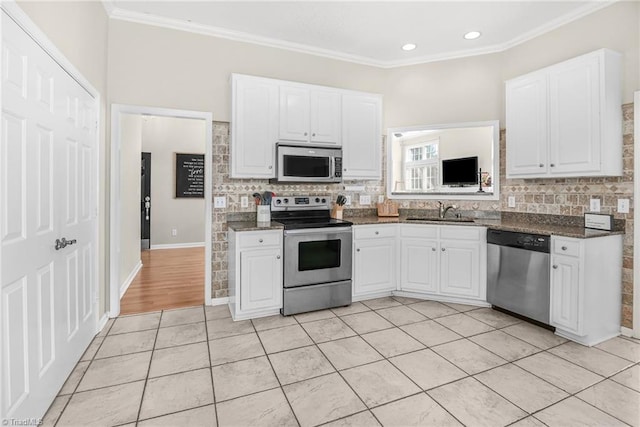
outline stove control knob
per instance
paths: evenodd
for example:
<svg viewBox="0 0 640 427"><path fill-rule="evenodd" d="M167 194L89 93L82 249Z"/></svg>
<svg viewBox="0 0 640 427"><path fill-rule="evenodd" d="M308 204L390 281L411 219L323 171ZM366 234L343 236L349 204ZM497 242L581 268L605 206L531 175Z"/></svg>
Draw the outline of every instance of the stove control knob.
<svg viewBox="0 0 640 427"><path fill-rule="evenodd" d="M276 201L276 205L277 203L278 205L282 203L283 202L279 199L277 199Z"/></svg>
<svg viewBox="0 0 640 427"><path fill-rule="evenodd" d="M320 198L315 198L315 202L318 203L320 202Z"/></svg>
<svg viewBox="0 0 640 427"><path fill-rule="evenodd" d="M287 198L286 198L283 200L285 204L289 203L289 199Z"/></svg>
<svg viewBox="0 0 640 427"><path fill-rule="evenodd" d="M321 201L323 202L321 203L326 203L326 199L324 198L323 197Z"/></svg>

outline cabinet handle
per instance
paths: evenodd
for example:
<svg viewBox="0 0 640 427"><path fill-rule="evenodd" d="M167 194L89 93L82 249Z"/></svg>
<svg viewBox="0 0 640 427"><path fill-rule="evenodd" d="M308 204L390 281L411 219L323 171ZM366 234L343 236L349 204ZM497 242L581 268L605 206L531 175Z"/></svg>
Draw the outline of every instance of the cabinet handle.
<svg viewBox="0 0 640 427"><path fill-rule="evenodd" d="M544 165L545 164L541 163L540 162L539 167L544 167Z"/></svg>
<svg viewBox="0 0 640 427"><path fill-rule="evenodd" d="M432 251L436 251L436 250L435 246L433 249L432 247Z"/></svg>
<svg viewBox="0 0 640 427"><path fill-rule="evenodd" d="M551 163L550 166L551 167L555 167L555 164Z"/></svg>
<svg viewBox="0 0 640 427"><path fill-rule="evenodd" d="M259 243L263 243L263 239L261 239L263 238L259 239Z"/></svg>
<svg viewBox="0 0 640 427"><path fill-rule="evenodd" d="M553 269L557 269L558 267L558 265L553 265Z"/></svg>
<svg viewBox="0 0 640 427"><path fill-rule="evenodd" d="M375 235L379 235L379 231L375 231Z"/></svg>
<svg viewBox="0 0 640 427"><path fill-rule="evenodd" d="M443 247L442 249L441 247L441 251L443 251L443 252L447 250Z"/></svg>
<svg viewBox="0 0 640 427"><path fill-rule="evenodd" d="M359 252L360 252L360 248L357 248L356 251Z"/></svg>
<svg viewBox="0 0 640 427"><path fill-rule="evenodd" d="M316 133L314 133L311 135L315 137L316 135Z"/></svg>
<svg viewBox="0 0 640 427"><path fill-rule="evenodd" d="M306 132L305 131L304 136L307 136L309 134Z"/></svg>
<svg viewBox="0 0 640 427"><path fill-rule="evenodd" d="M564 252L565 250L566 252L567 248L566 246L562 246L561 248Z"/></svg>
<svg viewBox="0 0 640 427"><path fill-rule="evenodd" d="M282 257L279 255L278 254L276 258L279 259Z"/></svg>
<svg viewBox="0 0 640 427"><path fill-rule="evenodd" d="M346 168L342 170L345 172L348 170Z"/></svg>
<svg viewBox="0 0 640 427"><path fill-rule="evenodd" d="M267 167L269 168L267 169L271 169L274 167L271 165Z"/></svg>

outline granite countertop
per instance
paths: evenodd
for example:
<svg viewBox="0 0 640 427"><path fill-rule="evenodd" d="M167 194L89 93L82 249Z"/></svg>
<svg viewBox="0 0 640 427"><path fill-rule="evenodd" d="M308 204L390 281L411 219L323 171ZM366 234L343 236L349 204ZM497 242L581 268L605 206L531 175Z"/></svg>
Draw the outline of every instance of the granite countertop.
<svg viewBox="0 0 640 427"><path fill-rule="evenodd" d="M271 221L268 226L258 226L255 220L251 221L231 221L227 223L228 228L237 232L244 231L254 231L275 230L282 229L285 227L280 223Z"/></svg>
<svg viewBox="0 0 640 427"><path fill-rule="evenodd" d="M436 220L431 220L427 217L422 220L408 220L406 216L402 215L399 217L379 217L373 215L369 216L347 217L346 220L353 222L354 225L369 225L394 223L417 224L430 224L466 226L481 226L499 230L568 237L579 238L589 238L606 236L625 233L622 231L606 231L589 229L573 224L564 225L562 224L547 224L534 221L527 221L522 218L505 218L501 219L477 218L473 222Z"/></svg>

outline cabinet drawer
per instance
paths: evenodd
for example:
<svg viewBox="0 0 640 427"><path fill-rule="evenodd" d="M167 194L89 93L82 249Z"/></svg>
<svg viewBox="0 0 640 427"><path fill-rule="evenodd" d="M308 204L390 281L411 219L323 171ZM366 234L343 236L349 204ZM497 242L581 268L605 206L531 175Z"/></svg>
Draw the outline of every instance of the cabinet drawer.
<svg viewBox="0 0 640 427"><path fill-rule="evenodd" d="M553 238L553 253L558 254L576 257L580 257L580 242L575 240L566 239L558 238Z"/></svg>
<svg viewBox="0 0 640 427"><path fill-rule="evenodd" d="M443 226L441 229L440 236L442 239L459 240L472 240L479 241L481 237L482 233L482 229L480 227L470 226Z"/></svg>
<svg viewBox="0 0 640 427"><path fill-rule="evenodd" d="M400 233L401 237L429 238L433 239L437 239L438 230L438 226L428 225L409 225L403 224L400 228Z"/></svg>
<svg viewBox="0 0 640 427"><path fill-rule="evenodd" d="M243 249L253 247L275 246L279 246L281 243L282 231L264 232L260 232L240 232L238 238L239 243L239 247Z"/></svg>
<svg viewBox="0 0 640 427"><path fill-rule="evenodd" d="M354 238L357 239L384 238L383 237L396 237L396 225L394 224L392 225L375 225L357 226L353 227L354 231Z"/></svg>

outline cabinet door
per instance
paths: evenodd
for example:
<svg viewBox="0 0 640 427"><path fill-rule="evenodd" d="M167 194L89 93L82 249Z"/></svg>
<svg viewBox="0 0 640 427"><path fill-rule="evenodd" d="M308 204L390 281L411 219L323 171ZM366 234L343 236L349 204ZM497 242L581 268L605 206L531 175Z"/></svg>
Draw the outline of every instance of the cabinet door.
<svg viewBox="0 0 640 427"><path fill-rule="evenodd" d="M507 177L532 176L546 175L548 169L547 152L548 141L547 128L547 79L546 74L538 74L510 81L506 84L506 157Z"/></svg>
<svg viewBox="0 0 640 427"><path fill-rule="evenodd" d="M441 293L456 296L460 296L472 298L480 298L480 276L481 272L480 265L480 243L476 242L446 240L442 240L440 244L440 264L441 286Z"/></svg>
<svg viewBox="0 0 640 427"><path fill-rule="evenodd" d="M240 252L240 310L244 311L260 309L276 308L280 308L282 304L282 267L281 250L278 248L267 249L245 250Z"/></svg>
<svg viewBox="0 0 640 427"><path fill-rule="evenodd" d="M590 56L554 67L550 70L549 79L549 124L550 156L549 173L560 175L570 173L596 172L600 170L600 97L599 56Z"/></svg>
<svg viewBox="0 0 640 427"><path fill-rule="evenodd" d="M310 138L312 142L340 144L341 140L341 94L337 92L313 90L310 95L310 128L311 134Z"/></svg>
<svg viewBox="0 0 640 427"><path fill-rule="evenodd" d="M231 157L230 178L275 178L275 144L278 138L278 86L274 83L264 79L241 76L233 76L232 91L232 123L230 151Z"/></svg>
<svg viewBox="0 0 640 427"><path fill-rule="evenodd" d="M582 335L581 308L581 293L579 275L579 271L580 267L579 258L570 257L561 255L553 255L552 258L550 304L550 321L552 326L574 333L578 335Z"/></svg>
<svg viewBox="0 0 640 427"><path fill-rule="evenodd" d="M354 271L353 281L354 283L354 294L359 295L377 292L396 290L395 270L396 250L396 242L395 238L379 238L377 239L366 239L355 242Z"/></svg>
<svg viewBox="0 0 640 427"><path fill-rule="evenodd" d="M296 87L280 86L280 113L279 140L286 140L304 142L310 141L309 128L309 109L310 101L308 89Z"/></svg>
<svg viewBox="0 0 640 427"><path fill-rule="evenodd" d="M401 242L400 256L401 264L401 270L400 287L402 291L429 292L433 293L438 291L437 281L438 279L437 246L437 242L432 240L416 239L403 238Z"/></svg>
<svg viewBox="0 0 640 427"><path fill-rule="evenodd" d="M343 179L381 179L381 99L377 97L358 95L344 95L342 99L343 112L342 121L343 167Z"/></svg>

